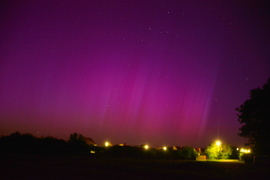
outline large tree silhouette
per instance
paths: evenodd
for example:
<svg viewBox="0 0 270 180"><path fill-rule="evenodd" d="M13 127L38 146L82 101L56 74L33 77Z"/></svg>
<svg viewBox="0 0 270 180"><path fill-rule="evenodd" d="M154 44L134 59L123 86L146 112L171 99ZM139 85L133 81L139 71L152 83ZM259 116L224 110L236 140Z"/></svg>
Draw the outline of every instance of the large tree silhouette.
<svg viewBox="0 0 270 180"><path fill-rule="evenodd" d="M261 88L254 89L250 91L250 99L246 100L240 107L236 109L238 112L238 120L243 126L239 129L240 131L239 136L243 137L248 139L248 144L253 147L255 153L262 155L270 155L270 77L266 84Z"/></svg>

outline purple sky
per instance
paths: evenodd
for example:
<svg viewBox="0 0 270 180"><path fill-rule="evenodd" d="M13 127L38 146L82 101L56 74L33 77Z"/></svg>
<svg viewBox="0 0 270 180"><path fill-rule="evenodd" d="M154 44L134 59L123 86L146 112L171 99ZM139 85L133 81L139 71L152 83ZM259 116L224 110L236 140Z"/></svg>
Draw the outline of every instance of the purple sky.
<svg viewBox="0 0 270 180"><path fill-rule="evenodd" d="M226 0L214 1L189 0L185 1L151 0L132 1L112 0L75 1L53 0L26 0L22 1L4 0L0 4L0 135L8 135L16 131L31 133L36 136L50 136L67 139L71 133L76 132L92 138L100 145L107 139L114 144L126 142L131 145L138 145L146 143L154 147L166 145L205 147L218 137L230 145L243 145L246 140L237 135L240 124L237 120L235 108L240 106L249 96L249 90L262 86L270 76L270 5L260 1L230 1Z"/></svg>

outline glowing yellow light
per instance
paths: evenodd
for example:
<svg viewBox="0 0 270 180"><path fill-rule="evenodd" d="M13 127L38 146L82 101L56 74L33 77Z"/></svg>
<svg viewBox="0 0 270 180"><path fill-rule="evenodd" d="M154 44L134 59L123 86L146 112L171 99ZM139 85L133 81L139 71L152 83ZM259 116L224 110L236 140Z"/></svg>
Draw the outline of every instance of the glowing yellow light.
<svg viewBox="0 0 270 180"><path fill-rule="evenodd" d="M105 143L105 147L111 146L110 145L110 144L107 140Z"/></svg>
<svg viewBox="0 0 270 180"><path fill-rule="evenodd" d="M145 149L149 149L149 146L147 145L144 146Z"/></svg>
<svg viewBox="0 0 270 180"><path fill-rule="evenodd" d="M92 150L91 149L90 153L93 154L96 152Z"/></svg>
<svg viewBox="0 0 270 180"><path fill-rule="evenodd" d="M166 151L167 149L166 145L165 147L164 145L163 150Z"/></svg>
<svg viewBox="0 0 270 180"><path fill-rule="evenodd" d="M239 149L240 148L236 148L237 152Z"/></svg>
<svg viewBox="0 0 270 180"><path fill-rule="evenodd" d="M242 148L241 147L240 152L245 153L251 153L251 150L250 149L246 149Z"/></svg>
<svg viewBox="0 0 270 180"><path fill-rule="evenodd" d="M214 143L218 146L220 146L221 145L221 141L218 140Z"/></svg>

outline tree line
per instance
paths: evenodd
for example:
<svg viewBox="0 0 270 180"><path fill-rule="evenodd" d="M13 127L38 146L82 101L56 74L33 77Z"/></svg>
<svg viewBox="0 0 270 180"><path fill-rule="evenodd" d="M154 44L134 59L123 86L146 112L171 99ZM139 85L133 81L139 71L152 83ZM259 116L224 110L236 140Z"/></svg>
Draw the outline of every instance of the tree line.
<svg viewBox="0 0 270 180"><path fill-rule="evenodd" d="M2 136L0 139L0 155L6 155L4 154L13 155L15 154L20 155L46 155L61 156L80 155L112 157L123 157L146 158L163 158L186 159L196 159L198 153L191 147L182 147L176 150L169 146L166 150L150 148L146 150L143 146L123 146L115 145L110 147L90 145L85 142L85 138L80 134L72 133L67 141L49 136L39 138L32 135L33 134L16 132L6 136Z"/></svg>
<svg viewBox="0 0 270 180"><path fill-rule="evenodd" d="M90 146L85 143L81 138L80 140L81 135L74 139L71 138L67 141L60 139L55 138L50 136L38 138L32 135L33 134L25 133L23 134L19 132L14 132L16 133L13 133L8 136L2 136L0 139L0 153L3 154L10 154L33 155L62 155L81 154L85 154L89 152L89 150ZM75 133L74 132L73 137Z"/></svg>

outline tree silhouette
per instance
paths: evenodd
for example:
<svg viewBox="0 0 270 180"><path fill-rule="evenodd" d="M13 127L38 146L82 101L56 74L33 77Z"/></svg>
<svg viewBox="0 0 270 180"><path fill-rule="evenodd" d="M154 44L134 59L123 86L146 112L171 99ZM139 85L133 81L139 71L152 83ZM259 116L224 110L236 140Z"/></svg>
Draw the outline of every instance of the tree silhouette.
<svg viewBox="0 0 270 180"><path fill-rule="evenodd" d="M249 139L247 144L253 148L254 152L260 155L270 155L270 132L269 134L270 126L270 77L266 84L261 88L254 89L250 91L250 99L246 100L240 107L236 109L239 113L237 114L238 120L243 126L239 129L240 131L239 136Z"/></svg>
<svg viewBox="0 0 270 180"><path fill-rule="evenodd" d="M182 159L196 159L197 155L197 153L194 149L194 148L187 146L182 148L179 150L179 157Z"/></svg>
<svg viewBox="0 0 270 180"><path fill-rule="evenodd" d="M82 134L73 133L71 134L70 135L69 141L84 141L84 139L82 135Z"/></svg>
<svg viewBox="0 0 270 180"><path fill-rule="evenodd" d="M69 151L73 154L88 154L90 149L88 148L90 148L86 143L84 140L84 139L83 135L75 133L72 133L71 135L70 133L70 137L68 143L69 147Z"/></svg>

